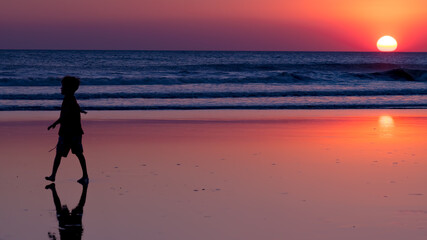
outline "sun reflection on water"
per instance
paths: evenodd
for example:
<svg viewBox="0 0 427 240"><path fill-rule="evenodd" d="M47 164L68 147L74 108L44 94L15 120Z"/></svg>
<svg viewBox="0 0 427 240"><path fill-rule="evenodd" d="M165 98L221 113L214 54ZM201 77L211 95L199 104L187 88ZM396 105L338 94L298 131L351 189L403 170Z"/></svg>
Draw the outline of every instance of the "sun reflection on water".
<svg viewBox="0 0 427 240"><path fill-rule="evenodd" d="M381 128L393 128L394 126L394 119L390 116L388 115L384 115L379 117L379 124Z"/></svg>
<svg viewBox="0 0 427 240"><path fill-rule="evenodd" d="M381 130L381 136L386 137L392 137L393 130L395 126L394 120L391 116L387 115L383 115L379 117L378 121L380 130Z"/></svg>

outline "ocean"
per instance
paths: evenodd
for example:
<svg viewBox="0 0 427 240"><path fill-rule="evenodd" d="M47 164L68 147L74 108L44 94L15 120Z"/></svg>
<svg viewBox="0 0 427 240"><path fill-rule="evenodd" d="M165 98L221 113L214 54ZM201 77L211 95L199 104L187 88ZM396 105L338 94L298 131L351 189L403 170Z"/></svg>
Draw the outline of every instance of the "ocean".
<svg viewBox="0 0 427 240"><path fill-rule="evenodd" d="M86 110L210 109L358 109L381 108L427 108L427 53L309 52L269 52L169 51L68 51L46 50L0 50L0 110L59 110L61 104L60 81L64 75L78 76L81 80L81 84L76 96L81 107Z"/></svg>

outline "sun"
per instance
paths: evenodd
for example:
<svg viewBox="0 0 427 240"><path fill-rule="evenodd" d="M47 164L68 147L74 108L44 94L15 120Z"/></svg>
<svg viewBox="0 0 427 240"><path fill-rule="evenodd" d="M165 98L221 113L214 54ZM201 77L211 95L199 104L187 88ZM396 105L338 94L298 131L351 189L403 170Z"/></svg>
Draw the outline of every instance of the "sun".
<svg viewBox="0 0 427 240"><path fill-rule="evenodd" d="M377 42L377 47L379 51L384 52L392 52L396 50L397 46L397 42L393 37L389 36L382 36Z"/></svg>

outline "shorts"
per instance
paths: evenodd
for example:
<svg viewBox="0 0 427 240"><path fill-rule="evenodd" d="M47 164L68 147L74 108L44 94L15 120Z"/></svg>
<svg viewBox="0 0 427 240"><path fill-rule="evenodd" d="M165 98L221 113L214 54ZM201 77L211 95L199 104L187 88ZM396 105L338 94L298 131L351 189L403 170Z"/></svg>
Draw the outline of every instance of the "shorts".
<svg viewBox="0 0 427 240"><path fill-rule="evenodd" d="M83 153L82 138L81 134L78 136L70 136L62 137L64 136L59 136L58 141L56 148L56 153L61 155L63 157L67 157L68 154L71 148L72 153L75 154Z"/></svg>

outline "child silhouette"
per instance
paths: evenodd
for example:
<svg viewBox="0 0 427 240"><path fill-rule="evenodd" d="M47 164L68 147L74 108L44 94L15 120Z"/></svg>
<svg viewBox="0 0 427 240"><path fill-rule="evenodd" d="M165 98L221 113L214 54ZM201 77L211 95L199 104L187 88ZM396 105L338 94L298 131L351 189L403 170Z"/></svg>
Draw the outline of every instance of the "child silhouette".
<svg viewBox="0 0 427 240"><path fill-rule="evenodd" d="M60 125L58 142L56 148L56 154L51 175L44 179L54 182L59 165L62 157L67 157L70 150L78 157L82 169L83 175L77 182L84 184L87 184L89 180L87 172L86 163L83 153L82 140L83 130L81 126L81 121L80 112L87 114L85 111L81 110L74 95L80 85L80 81L77 77L65 76L62 80L61 94L64 95L59 119L49 126L48 129L55 128L58 123Z"/></svg>

